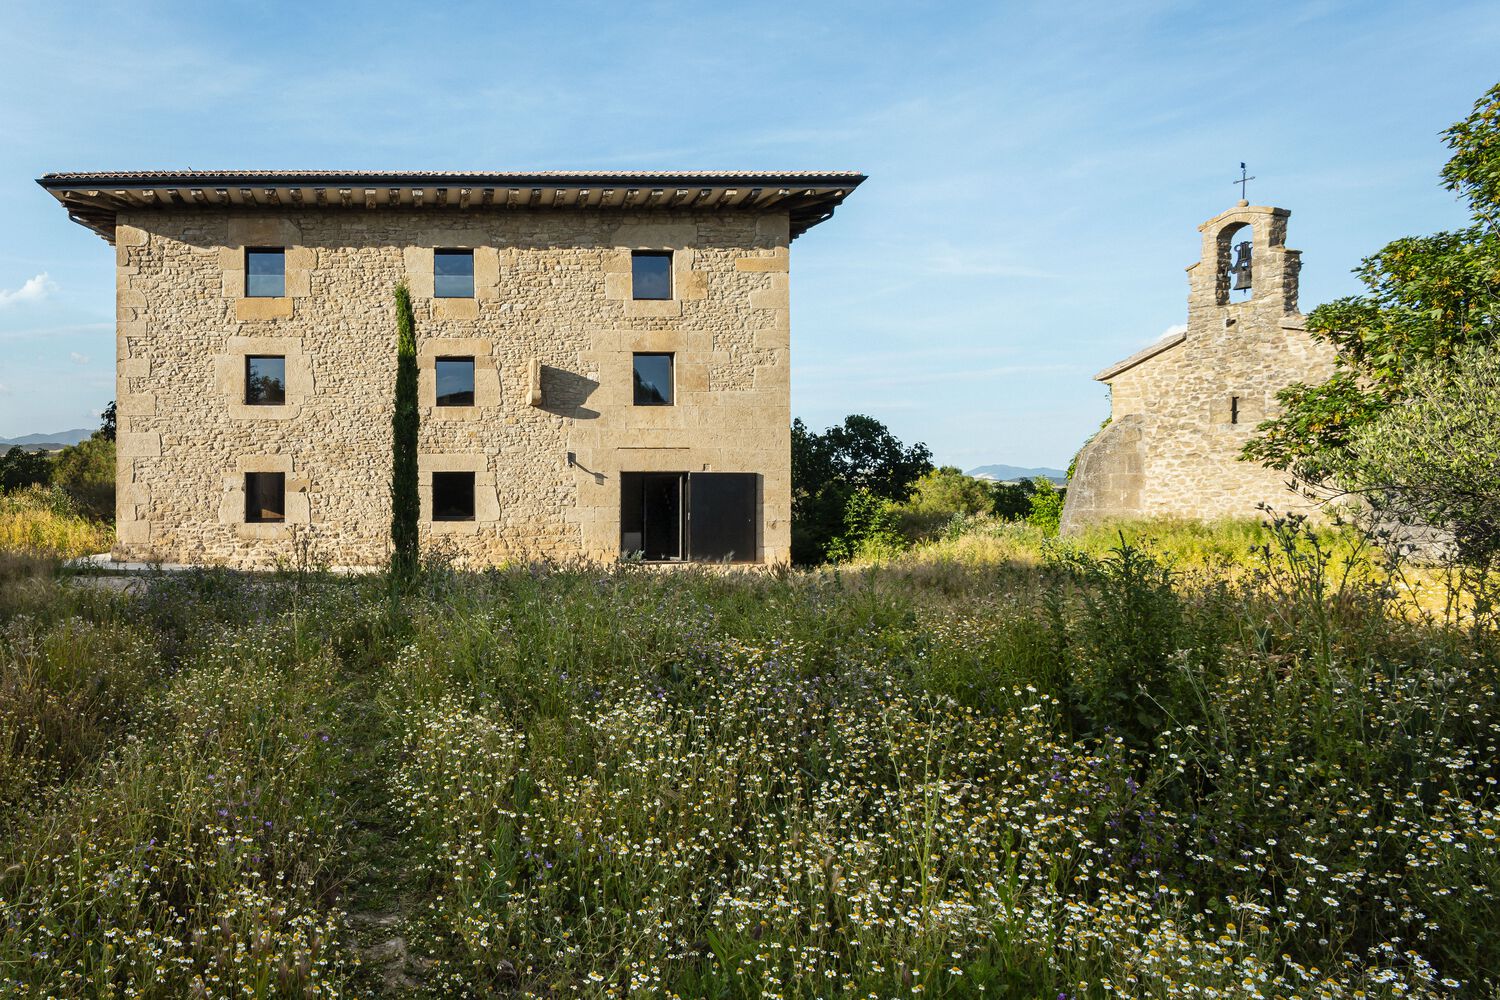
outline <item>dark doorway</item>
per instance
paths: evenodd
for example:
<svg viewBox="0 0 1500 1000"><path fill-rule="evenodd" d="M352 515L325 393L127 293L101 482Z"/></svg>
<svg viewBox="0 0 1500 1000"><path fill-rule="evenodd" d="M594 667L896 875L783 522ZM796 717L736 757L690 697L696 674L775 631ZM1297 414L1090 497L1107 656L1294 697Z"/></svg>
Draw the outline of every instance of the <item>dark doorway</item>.
<svg viewBox="0 0 1500 1000"><path fill-rule="evenodd" d="M722 561L749 562L758 559L759 475L754 473L621 473L621 554L638 554L646 561Z"/></svg>
<svg viewBox="0 0 1500 1000"><path fill-rule="evenodd" d="M677 561L684 558L683 504L686 473L624 473L621 478L622 492L622 553L629 554L639 553L646 561Z"/></svg>

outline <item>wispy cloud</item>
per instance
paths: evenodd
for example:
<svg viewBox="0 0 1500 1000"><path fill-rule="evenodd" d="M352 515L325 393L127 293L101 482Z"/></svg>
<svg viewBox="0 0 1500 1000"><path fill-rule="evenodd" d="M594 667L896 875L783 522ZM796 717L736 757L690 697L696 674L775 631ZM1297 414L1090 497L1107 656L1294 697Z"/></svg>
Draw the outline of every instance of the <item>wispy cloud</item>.
<svg viewBox="0 0 1500 1000"><path fill-rule="evenodd" d="M27 280L17 290L0 289L0 308L8 307L16 304L41 300L56 290L56 284L51 281L47 273L43 272Z"/></svg>
<svg viewBox="0 0 1500 1000"><path fill-rule="evenodd" d="M87 355L74 351L70 353L70 358L73 363L80 366L87 365L91 358Z"/></svg>

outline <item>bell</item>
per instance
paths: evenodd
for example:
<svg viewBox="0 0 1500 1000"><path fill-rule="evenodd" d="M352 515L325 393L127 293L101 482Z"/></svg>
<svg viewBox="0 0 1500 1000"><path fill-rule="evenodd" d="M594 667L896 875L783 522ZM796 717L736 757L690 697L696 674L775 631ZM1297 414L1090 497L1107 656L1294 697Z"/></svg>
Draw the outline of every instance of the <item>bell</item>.
<svg viewBox="0 0 1500 1000"><path fill-rule="evenodd" d="M1233 290L1249 290L1251 286L1251 245L1249 241L1244 241L1237 245L1235 263L1230 270L1234 277L1232 286Z"/></svg>

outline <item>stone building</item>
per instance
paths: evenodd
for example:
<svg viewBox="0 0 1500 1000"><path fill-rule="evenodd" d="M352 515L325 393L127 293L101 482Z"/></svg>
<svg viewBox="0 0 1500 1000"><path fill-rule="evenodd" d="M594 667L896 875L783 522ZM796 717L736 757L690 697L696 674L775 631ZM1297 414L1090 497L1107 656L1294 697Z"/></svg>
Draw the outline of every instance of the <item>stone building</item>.
<svg viewBox="0 0 1500 1000"><path fill-rule="evenodd" d="M786 562L790 540L789 244L832 212L864 178L857 173L411 173L190 171L50 174L38 181L79 222L115 246L117 281L118 494L116 559L261 568L292 559L303 546L333 565L373 566L388 558L396 324L393 289L405 280L413 298L419 350L421 542L471 566L543 558Z"/></svg>
<svg viewBox="0 0 1500 1000"><path fill-rule="evenodd" d="M1306 504L1287 484L1286 475L1237 457L1259 423L1274 415L1277 391L1294 382L1319 382L1332 373L1333 349L1309 337L1298 309L1299 251L1286 248L1287 209L1250 206L1245 201L1202 224L1202 258L1190 267L1187 327L1094 376L1111 387L1112 419L1082 450L1068 488L1062 523L1065 533L1101 521L1163 516L1203 519L1257 516L1262 502L1286 511Z"/></svg>

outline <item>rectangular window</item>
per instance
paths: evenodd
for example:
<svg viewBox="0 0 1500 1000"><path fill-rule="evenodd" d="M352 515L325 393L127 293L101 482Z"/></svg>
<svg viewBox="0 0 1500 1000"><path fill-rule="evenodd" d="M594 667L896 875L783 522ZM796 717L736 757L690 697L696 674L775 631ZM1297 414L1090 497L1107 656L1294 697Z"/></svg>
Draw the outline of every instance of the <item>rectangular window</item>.
<svg viewBox="0 0 1500 1000"><path fill-rule="evenodd" d="M1238 424L1240 421L1240 397L1232 395L1230 403L1230 424Z"/></svg>
<svg viewBox="0 0 1500 1000"><path fill-rule="evenodd" d="M432 477L432 520L437 521L471 521L475 519L475 472L433 472Z"/></svg>
<svg viewBox="0 0 1500 1000"><path fill-rule="evenodd" d="M672 298L672 253L668 251L632 251L632 296L638 300L668 300Z"/></svg>
<svg viewBox="0 0 1500 1000"><path fill-rule="evenodd" d="M435 362L436 400L437 406L474 406L475 363L473 357L438 357Z"/></svg>
<svg viewBox="0 0 1500 1000"><path fill-rule="evenodd" d="M283 297L285 293L285 253L283 248L247 248L245 263L246 297Z"/></svg>
<svg viewBox="0 0 1500 1000"><path fill-rule="evenodd" d="M626 472L621 474L621 553L626 556L638 556L648 561L675 561L750 562L758 558L759 475L752 473L658 473Z"/></svg>
<svg viewBox="0 0 1500 1000"><path fill-rule="evenodd" d="M285 356L247 356L245 360L245 404L250 405L281 405L285 403Z"/></svg>
<svg viewBox="0 0 1500 1000"><path fill-rule="evenodd" d="M247 523L279 523L285 520L285 473L252 472L245 474L245 519Z"/></svg>
<svg viewBox="0 0 1500 1000"><path fill-rule="evenodd" d="M474 298L474 267L472 250L450 249L439 249L434 251L434 296L441 297Z"/></svg>
<svg viewBox="0 0 1500 1000"><path fill-rule="evenodd" d="M674 401L674 355L669 353L635 353L633 359L634 405L672 405Z"/></svg>

